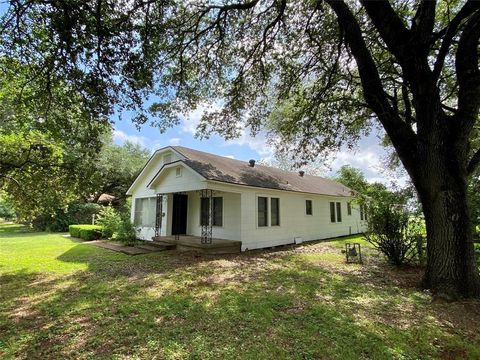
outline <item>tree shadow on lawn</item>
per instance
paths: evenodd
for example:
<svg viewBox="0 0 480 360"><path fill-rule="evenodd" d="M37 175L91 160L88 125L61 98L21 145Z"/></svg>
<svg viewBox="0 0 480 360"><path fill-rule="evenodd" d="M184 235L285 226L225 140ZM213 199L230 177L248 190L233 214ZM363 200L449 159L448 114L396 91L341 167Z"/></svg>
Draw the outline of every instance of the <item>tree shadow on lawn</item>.
<svg viewBox="0 0 480 360"><path fill-rule="evenodd" d="M474 346L440 324L441 315L432 310L428 296L420 292L385 283L380 270L371 272L359 265L347 266L339 261L332 264L331 258L322 254L308 255L289 251L272 253L267 251L229 256L201 256L190 254L155 253L141 256L111 255L106 250L91 252L81 248L91 245L78 245L58 257L61 261L88 262L88 270L66 274L39 274L22 270L1 276L0 344L5 357L44 358L110 358L116 355L124 357L161 358L333 358L345 359L443 356L442 351L454 349L459 354L475 356Z"/></svg>

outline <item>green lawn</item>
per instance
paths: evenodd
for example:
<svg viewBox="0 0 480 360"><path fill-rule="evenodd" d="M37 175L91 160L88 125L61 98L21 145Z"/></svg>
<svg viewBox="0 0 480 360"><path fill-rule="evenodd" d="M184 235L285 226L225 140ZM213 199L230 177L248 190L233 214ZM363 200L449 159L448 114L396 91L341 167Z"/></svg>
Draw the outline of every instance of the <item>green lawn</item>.
<svg viewBox="0 0 480 360"><path fill-rule="evenodd" d="M166 252L131 257L73 241L58 234L22 232L19 226L0 226L0 354L1 358L148 359L377 359L480 358L480 302L466 301L453 304L431 303L430 295L414 287L422 270L411 268L395 271L382 263L370 251L365 265L345 264L340 250L345 240L314 243L278 251L262 251L218 257Z"/></svg>

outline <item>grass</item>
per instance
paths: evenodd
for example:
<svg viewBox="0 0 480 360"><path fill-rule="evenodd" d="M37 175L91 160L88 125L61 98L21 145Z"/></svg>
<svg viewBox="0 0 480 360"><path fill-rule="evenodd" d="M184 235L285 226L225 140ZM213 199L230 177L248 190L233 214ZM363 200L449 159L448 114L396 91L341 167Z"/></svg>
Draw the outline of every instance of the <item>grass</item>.
<svg viewBox="0 0 480 360"><path fill-rule="evenodd" d="M346 264L340 250L346 241L361 240L353 237L329 242L312 243L276 251L261 251L217 257L165 252L131 257L74 241L59 234L25 232L20 226L0 226L0 358L149 359L379 359L480 358L480 337L478 330L480 324L479 301L466 301L453 304L432 303L430 295L414 287L421 271L415 268L394 270L385 265L370 252L364 265Z"/></svg>

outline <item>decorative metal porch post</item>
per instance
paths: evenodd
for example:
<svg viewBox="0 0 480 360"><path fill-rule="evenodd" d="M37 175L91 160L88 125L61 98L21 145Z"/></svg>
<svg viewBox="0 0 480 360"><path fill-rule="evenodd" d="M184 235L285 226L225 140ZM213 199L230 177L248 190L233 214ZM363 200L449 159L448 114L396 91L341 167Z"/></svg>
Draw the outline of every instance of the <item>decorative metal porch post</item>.
<svg viewBox="0 0 480 360"><path fill-rule="evenodd" d="M161 235L161 231L163 214L163 194L157 194L156 197L156 207L155 228L155 235L156 237Z"/></svg>
<svg viewBox="0 0 480 360"><path fill-rule="evenodd" d="M201 225L201 244L212 244L212 236L213 214L213 203L212 199L213 195L213 191L210 189L201 189L200 192L201 198L208 198L207 219L202 218Z"/></svg>

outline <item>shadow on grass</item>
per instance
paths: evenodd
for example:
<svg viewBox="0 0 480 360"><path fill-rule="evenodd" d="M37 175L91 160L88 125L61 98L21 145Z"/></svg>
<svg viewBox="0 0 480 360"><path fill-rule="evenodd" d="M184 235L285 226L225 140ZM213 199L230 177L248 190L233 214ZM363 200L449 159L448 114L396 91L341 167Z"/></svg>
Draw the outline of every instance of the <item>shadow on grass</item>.
<svg viewBox="0 0 480 360"><path fill-rule="evenodd" d="M17 236L22 234L31 233L33 231L26 226L21 224L16 224L2 223L4 224L0 224L0 236L3 237L8 237L9 235L13 236Z"/></svg>
<svg viewBox="0 0 480 360"><path fill-rule="evenodd" d="M88 270L64 275L48 275L21 270L1 276L0 344L5 357L43 358L109 358L113 357L170 358L316 358L356 359L361 358L389 359L397 357L422 358L439 355L440 350L436 340L448 347L454 337L456 346L469 355L475 355L468 342L445 332L426 310L428 298L412 291L383 283L378 274L362 271L362 267L345 268L340 262L340 272L334 272L322 265L322 258L304 258L298 254L259 252L218 257L183 254L156 253L134 257L105 251L90 251L88 245L78 244L57 258L63 262L88 262ZM394 321L400 317L406 319L405 323Z"/></svg>

